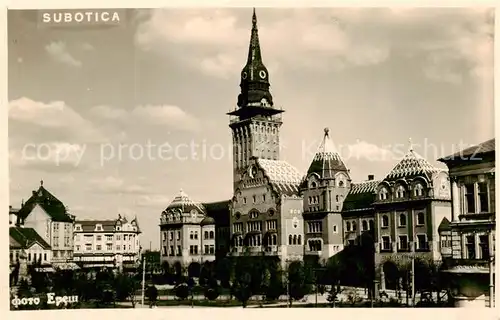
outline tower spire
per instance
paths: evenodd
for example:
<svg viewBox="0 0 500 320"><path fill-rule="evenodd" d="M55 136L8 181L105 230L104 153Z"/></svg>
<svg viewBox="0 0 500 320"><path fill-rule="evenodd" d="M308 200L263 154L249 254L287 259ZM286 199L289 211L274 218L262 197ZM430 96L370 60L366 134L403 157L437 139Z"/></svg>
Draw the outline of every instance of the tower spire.
<svg viewBox="0 0 500 320"><path fill-rule="evenodd" d="M248 55L247 64L256 63L254 62L261 63L262 63L262 59L261 54L259 38L258 34L257 19L255 8L253 8L251 36Z"/></svg>

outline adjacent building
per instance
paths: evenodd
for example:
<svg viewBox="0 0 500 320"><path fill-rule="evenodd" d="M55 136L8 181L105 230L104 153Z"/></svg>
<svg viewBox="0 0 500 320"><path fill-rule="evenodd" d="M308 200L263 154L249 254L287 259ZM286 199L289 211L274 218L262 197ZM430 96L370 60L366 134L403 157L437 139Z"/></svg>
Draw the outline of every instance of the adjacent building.
<svg viewBox="0 0 500 320"><path fill-rule="evenodd" d="M64 204L47 190L43 185L43 181L41 181L39 189L32 192L32 196L23 204L17 213L17 219L14 218L14 212L10 210L11 221L16 220L16 225L20 227L33 229L50 247L52 252L51 257L51 264L59 268L73 268L73 230L74 216L70 215Z"/></svg>
<svg viewBox="0 0 500 320"><path fill-rule="evenodd" d="M427 261L441 261L439 234L438 229L443 219L451 219L451 199L449 179L447 171L433 166L429 162L414 151L410 143L409 150L400 161L377 186L375 200L373 204L375 209L375 256L376 276L382 290L400 286L404 272L409 271L412 259Z"/></svg>
<svg viewBox="0 0 500 320"><path fill-rule="evenodd" d="M451 290L458 305L476 305L483 306L492 304L494 300L494 287L495 225L496 221L495 202L495 138L438 160L448 165L451 183L452 207L452 219L444 224L440 230L441 242L441 251L445 257L444 262L453 285Z"/></svg>
<svg viewBox="0 0 500 320"><path fill-rule="evenodd" d="M105 267L114 268L118 268L119 270L134 269L140 265L141 259L141 249L140 236L141 232L137 218L129 220L119 214L117 219L101 220L76 220L74 223L74 262L78 264L81 268L100 268Z"/></svg>
<svg viewBox="0 0 500 320"><path fill-rule="evenodd" d="M52 262L52 251L50 246L33 228L17 227L9 227L9 258L10 266L13 267L18 264L22 254L26 255L26 261L27 265L34 265L39 268L47 268L51 266Z"/></svg>
<svg viewBox="0 0 500 320"><path fill-rule="evenodd" d="M209 215L207 210L202 203L193 201L182 189L162 213L160 219L160 236L161 258L163 264L174 268L179 272L194 262L201 264L206 261L214 261L216 253L216 223L215 218ZM224 210L224 204L221 203L222 208L216 208L219 210ZM222 240L224 236L220 235Z"/></svg>

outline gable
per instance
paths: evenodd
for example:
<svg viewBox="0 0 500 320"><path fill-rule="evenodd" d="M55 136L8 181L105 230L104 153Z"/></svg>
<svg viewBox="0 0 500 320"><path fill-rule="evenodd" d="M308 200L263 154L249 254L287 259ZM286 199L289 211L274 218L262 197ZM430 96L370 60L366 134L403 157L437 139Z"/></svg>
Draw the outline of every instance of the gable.
<svg viewBox="0 0 500 320"><path fill-rule="evenodd" d="M46 221L51 220L51 216L38 204L35 204L32 210L28 214L24 220L25 224L34 223L39 223L42 221Z"/></svg>

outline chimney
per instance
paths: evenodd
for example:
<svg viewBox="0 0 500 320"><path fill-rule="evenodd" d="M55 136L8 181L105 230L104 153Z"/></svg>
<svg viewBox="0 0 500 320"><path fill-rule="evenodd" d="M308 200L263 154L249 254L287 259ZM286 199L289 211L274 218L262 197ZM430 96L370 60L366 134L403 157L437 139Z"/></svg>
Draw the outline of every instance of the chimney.
<svg viewBox="0 0 500 320"><path fill-rule="evenodd" d="M34 196L36 196L36 191L34 189L32 192L33 197Z"/></svg>
<svg viewBox="0 0 500 320"><path fill-rule="evenodd" d="M12 205L9 205L9 210L12 209Z"/></svg>
<svg viewBox="0 0 500 320"><path fill-rule="evenodd" d="M368 175L368 180L370 181L374 180L374 175Z"/></svg>

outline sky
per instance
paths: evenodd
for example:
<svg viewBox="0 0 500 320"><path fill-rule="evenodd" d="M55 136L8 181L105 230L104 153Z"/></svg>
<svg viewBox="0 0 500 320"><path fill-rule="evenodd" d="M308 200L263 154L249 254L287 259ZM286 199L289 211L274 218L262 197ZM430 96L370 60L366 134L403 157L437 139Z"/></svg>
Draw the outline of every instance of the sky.
<svg viewBox="0 0 500 320"><path fill-rule="evenodd" d="M9 160L10 204L18 208L43 181L45 187L61 200L78 219L116 218L118 214L138 218L143 233L141 241L144 247L159 248L159 219L162 211L181 189L194 200L204 202L226 200L232 196L232 145L227 112L236 108L240 73L246 62L251 26L252 8L142 9L123 12L119 24L113 26L39 27L36 11L8 11ZM284 110L281 134L281 158L305 173L327 126L333 143L347 164L353 182L365 180L370 173L380 180L396 165L411 144L414 150L436 166L443 167L435 159L494 137L493 72L493 10L481 8L397 8L310 8L290 9L256 8L263 61L268 69L275 106Z"/></svg>

